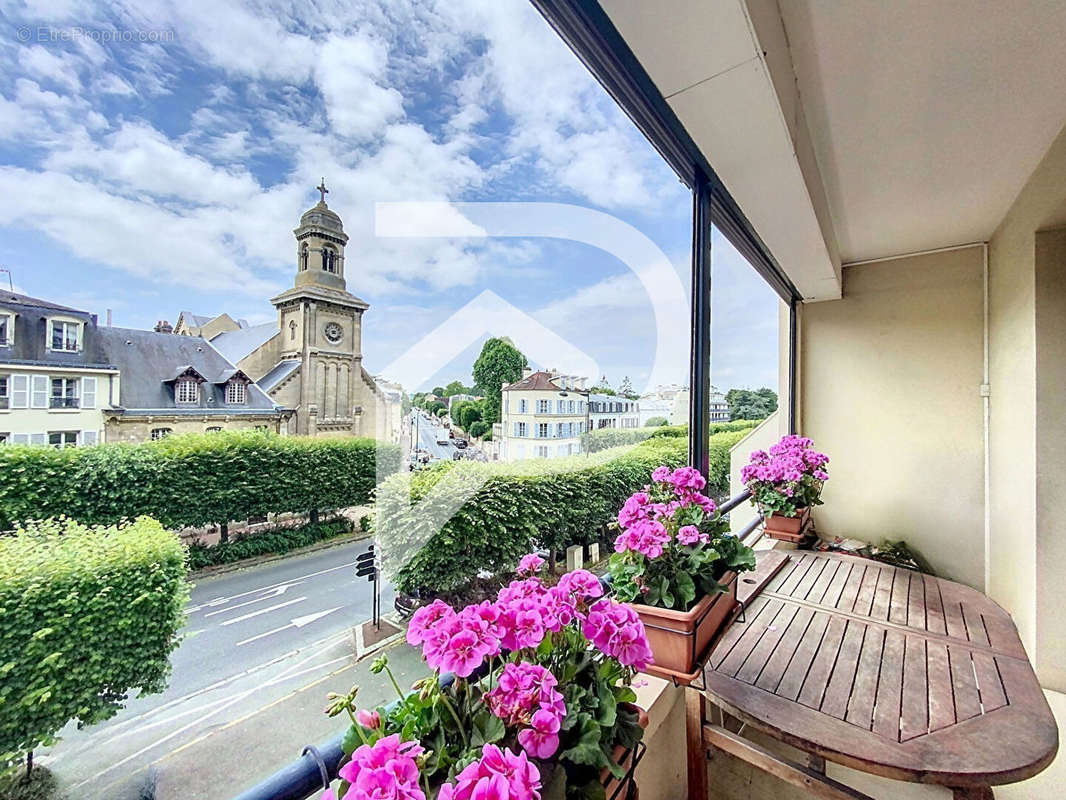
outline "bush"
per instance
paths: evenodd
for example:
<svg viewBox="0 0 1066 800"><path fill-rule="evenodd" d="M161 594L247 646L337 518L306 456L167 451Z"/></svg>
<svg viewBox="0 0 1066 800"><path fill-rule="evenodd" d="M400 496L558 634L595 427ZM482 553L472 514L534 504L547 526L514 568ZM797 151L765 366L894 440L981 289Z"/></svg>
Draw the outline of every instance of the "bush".
<svg viewBox="0 0 1066 800"><path fill-rule="evenodd" d="M485 422L479 420L472 423L468 429L469 434L473 437L480 438L491 432L491 425Z"/></svg>
<svg viewBox="0 0 1066 800"><path fill-rule="evenodd" d="M114 716L133 689L144 695L164 690L170 669L168 655L177 645L187 595L185 551L178 539L153 519L141 518L120 527L90 528L69 520L51 520L0 538L0 765L48 742L72 718L89 725Z"/></svg>
<svg viewBox="0 0 1066 800"><path fill-rule="evenodd" d="M310 523L298 527L277 529L244 535L229 541L212 546L195 543L189 546L189 569L195 570L210 566L229 563L261 555L281 554L352 532L354 525L345 516L324 522Z"/></svg>
<svg viewBox="0 0 1066 800"><path fill-rule="evenodd" d="M20 521L66 516L88 524L114 524L125 518L149 515L168 527L202 526L285 512L306 513L313 509L339 508L369 503L379 470L384 475L399 470L400 452L397 446L360 438L328 439L280 436L255 432L220 432L174 436L156 442L107 444L88 448L57 449L27 446L0 447L0 526L7 528Z"/></svg>
<svg viewBox="0 0 1066 800"><path fill-rule="evenodd" d="M664 426L668 424L668 418L661 416L653 416L648 419L645 424L646 427L655 427Z"/></svg>
<svg viewBox="0 0 1066 800"><path fill-rule="evenodd" d="M660 426L631 429L600 429L584 434L582 438L582 445L589 453L626 445L634 445L650 438L667 437L688 437L688 425L662 425ZM711 436L725 432L746 431L759 423L750 421L735 421L710 423L709 432Z"/></svg>
<svg viewBox="0 0 1066 800"><path fill-rule="evenodd" d="M520 556L535 549L557 549L604 539L607 526L628 496L649 481L651 470L663 463L675 467L687 462L687 438L665 435L636 446L565 458L501 463L453 462L413 475L392 477L379 488L376 523L383 566L401 592L422 595L453 590L475 580L479 572L496 573L512 568ZM716 435L711 441L711 476L707 493L720 495L729 490L729 448L746 434L737 432ZM449 518L437 531L442 516ZM411 506L411 500L425 503Z"/></svg>

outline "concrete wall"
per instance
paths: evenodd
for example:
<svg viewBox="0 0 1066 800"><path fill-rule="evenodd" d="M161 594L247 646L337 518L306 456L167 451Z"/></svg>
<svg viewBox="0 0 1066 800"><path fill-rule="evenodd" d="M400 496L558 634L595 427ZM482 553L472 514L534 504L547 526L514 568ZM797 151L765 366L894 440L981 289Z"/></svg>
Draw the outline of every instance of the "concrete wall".
<svg viewBox="0 0 1066 800"><path fill-rule="evenodd" d="M921 551L939 574L981 588L984 579L983 413L979 389L983 375L983 248L975 247L846 268L843 299L806 305L802 308L800 430L830 455L830 477L815 515L819 535L852 537L876 543L884 539L903 539Z"/></svg>
<svg viewBox="0 0 1066 800"><path fill-rule="evenodd" d="M1044 686L1060 690L1066 688L1066 625L1060 612L1063 604L1064 532L1057 518L1066 506L1066 466L1063 462L1064 304L1062 235L1053 231L1066 225L1066 129L1061 131L989 241L991 424L990 490L991 532L988 593L1012 613Z"/></svg>
<svg viewBox="0 0 1066 800"><path fill-rule="evenodd" d="M203 433L212 427L220 427L226 430L249 430L259 427L265 427L270 431L278 433L287 432L287 427L278 416L268 414L263 416L248 416L232 417L225 420L206 416L171 418L155 418L149 421L144 418L132 418L114 417L107 419L105 428L107 442L141 442L150 440L152 428L170 428L173 434L196 433Z"/></svg>

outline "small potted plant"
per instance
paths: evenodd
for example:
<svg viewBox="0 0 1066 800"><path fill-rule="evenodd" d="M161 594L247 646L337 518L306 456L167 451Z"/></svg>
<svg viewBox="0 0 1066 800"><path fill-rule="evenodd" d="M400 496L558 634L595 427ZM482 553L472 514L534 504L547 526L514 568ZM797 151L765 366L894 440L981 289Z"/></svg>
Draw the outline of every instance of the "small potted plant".
<svg viewBox="0 0 1066 800"><path fill-rule="evenodd" d="M322 800L374 800L387 797L408 800L504 800L530 798L579 800L604 797L604 785L628 777L620 761L641 740L648 716L634 705L632 679L652 658L640 619L625 605L604 597L599 578L582 569L566 573L554 584L540 575L544 560L532 554L521 559L520 577L501 589L496 599L456 610L439 599L415 612L407 632L407 643L420 648L433 674L415 684L412 693L401 690L383 655L372 666L372 672L386 674L399 696L389 707L357 709L355 689L346 696L333 696L328 714L347 713L352 723L343 745L348 758L339 771L340 787Z"/></svg>
<svg viewBox="0 0 1066 800"><path fill-rule="evenodd" d="M736 608L736 573L755 568L755 553L728 532L728 526L711 499L701 493L707 483L698 470L685 466L674 470L663 465L652 472L652 483L630 497L618 514L616 526L620 530L608 568L617 598L630 604L643 623L656 662L652 671L662 670L689 676L719 630Z"/></svg>
<svg viewBox="0 0 1066 800"><path fill-rule="evenodd" d="M787 435L767 451L757 450L751 453L749 464L742 468L741 479L752 493L754 500L766 518L765 529L772 538L794 542L802 541L809 531L810 511L812 506L821 504L820 496L824 483L829 477L826 471L829 456L815 450L811 439L794 435Z"/></svg>

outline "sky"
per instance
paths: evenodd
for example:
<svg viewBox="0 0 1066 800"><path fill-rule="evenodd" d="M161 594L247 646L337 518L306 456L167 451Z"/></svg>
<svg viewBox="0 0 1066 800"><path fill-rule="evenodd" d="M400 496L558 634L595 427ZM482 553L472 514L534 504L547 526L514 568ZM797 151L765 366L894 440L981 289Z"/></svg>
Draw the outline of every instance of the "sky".
<svg viewBox="0 0 1066 800"><path fill-rule="evenodd" d="M10 269L15 290L103 315L111 308L115 325L145 329L184 310L208 316L225 311L256 325L276 318L268 299L293 284L298 216L319 199L314 187L325 176L329 204L345 221L347 289L371 304L363 319L363 364L373 373L386 373L487 292L544 330L535 365L573 371L591 362L616 388L627 375L638 391L659 380L686 383L691 198L689 191L526 0L363 0L248 4L219 0L25 3L0 1L0 267ZM717 232L713 238L712 381L721 388L777 386L777 297ZM506 312L477 340L451 350L418 389L470 377L470 368L486 336L512 334ZM404 203L399 233L381 228L380 204ZM573 232L585 208L597 219ZM573 347L549 350L554 335ZM635 246L612 254L612 242Z"/></svg>

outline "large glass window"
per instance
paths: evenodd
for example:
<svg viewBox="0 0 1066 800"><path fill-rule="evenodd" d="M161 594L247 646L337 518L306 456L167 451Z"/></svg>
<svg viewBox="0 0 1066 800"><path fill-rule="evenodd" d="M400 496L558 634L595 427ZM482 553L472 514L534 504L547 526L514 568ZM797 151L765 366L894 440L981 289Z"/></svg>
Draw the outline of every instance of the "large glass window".
<svg viewBox="0 0 1066 800"><path fill-rule="evenodd" d="M79 347L81 324L67 321L53 321L51 325L50 348L55 351L77 352Z"/></svg>

